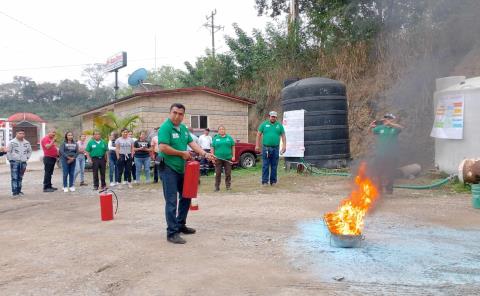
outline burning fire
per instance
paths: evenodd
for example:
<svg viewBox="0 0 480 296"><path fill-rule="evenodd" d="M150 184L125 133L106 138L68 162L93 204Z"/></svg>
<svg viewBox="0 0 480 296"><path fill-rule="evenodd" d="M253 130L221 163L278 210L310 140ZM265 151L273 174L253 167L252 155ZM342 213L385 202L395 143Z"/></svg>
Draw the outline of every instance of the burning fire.
<svg viewBox="0 0 480 296"><path fill-rule="evenodd" d="M377 198L379 196L378 191L372 180L366 176L366 163L361 163L358 174L355 178L355 187L348 198L343 200L339 209L335 212L325 213L325 220L331 233L343 235L361 235L364 224L364 217L369 209Z"/></svg>

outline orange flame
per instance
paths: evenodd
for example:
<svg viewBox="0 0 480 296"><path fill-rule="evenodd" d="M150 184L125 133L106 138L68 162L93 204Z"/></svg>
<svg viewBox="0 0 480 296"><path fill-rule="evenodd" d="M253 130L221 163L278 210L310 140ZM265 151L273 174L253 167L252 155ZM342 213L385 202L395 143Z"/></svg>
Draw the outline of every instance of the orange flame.
<svg viewBox="0 0 480 296"><path fill-rule="evenodd" d="M328 213L325 214L325 220L330 231L335 234L346 235L361 235L364 224L364 217L379 195L377 189L372 180L366 176L366 163L361 163L358 174L355 178L355 187L348 198L344 199L341 203L341 205L337 211Z"/></svg>

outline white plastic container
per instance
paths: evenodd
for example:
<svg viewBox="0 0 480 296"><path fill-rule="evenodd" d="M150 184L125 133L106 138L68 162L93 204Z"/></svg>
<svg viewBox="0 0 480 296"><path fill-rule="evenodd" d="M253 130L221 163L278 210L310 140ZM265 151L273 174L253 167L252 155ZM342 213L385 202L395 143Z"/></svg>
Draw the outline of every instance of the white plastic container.
<svg viewBox="0 0 480 296"><path fill-rule="evenodd" d="M443 139L435 138L435 163L440 170L450 174L458 172L459 165L465 158L476 158L480 157L480 77L466 79L460 75L453 77L448 77L437 79L436 85L437 89L434 95L434 107L436 112L437 102L442 98L447 98L453 96L463 96L464 100L464 111L463 134L463 139Z"/></svg>

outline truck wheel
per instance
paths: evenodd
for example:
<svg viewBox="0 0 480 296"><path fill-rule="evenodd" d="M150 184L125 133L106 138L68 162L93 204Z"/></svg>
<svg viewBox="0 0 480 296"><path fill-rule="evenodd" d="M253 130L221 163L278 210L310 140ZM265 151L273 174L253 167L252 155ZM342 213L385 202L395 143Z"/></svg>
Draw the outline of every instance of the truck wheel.
<svg viewBox="0 0 480 296"><path fill-rule="evenodd" d="M243 153L240 158L240 164L242 168L250 168L255 166L256 164L256 160L255 155L249 152L245 153Z"/></svg>

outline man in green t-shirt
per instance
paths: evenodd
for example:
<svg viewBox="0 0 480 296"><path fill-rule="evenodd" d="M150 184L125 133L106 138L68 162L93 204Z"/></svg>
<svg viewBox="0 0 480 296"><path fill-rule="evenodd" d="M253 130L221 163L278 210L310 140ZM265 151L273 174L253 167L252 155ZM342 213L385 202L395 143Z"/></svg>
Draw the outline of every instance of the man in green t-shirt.
<svg viewBox="0 0 480 296"><path fill-rule="evenodd" d="M389 113L384 116L383 120L375 121L370 124L370 129L376 138L375 154L373 167L377 180L378 185L382 191L388 194L392 194L396 168L397 168L398 142L398 137L403 128L402 126L396 123L396 118L393 114Z"/></svg>
<svg viewBox="0 0 480 296"><path fill-rule="evenodd" d="M269 119L265 121L259 126L256 139L256 145L255 150L260 153L260 141L263 136L262 145L263 143L262 154L262 185L268 185L269 182L271 186L277 183L277 169L279 158L279 153L281 154L285 153L286 147L286 139L284 127L277 120L277 112L271 111L269 114ZM283 146L281 150L279 149L280 141L280 137L282 140Z"/></svg>
<svg viewBox="0 0 480 296"><path fill-rule="evenodd" d="M213 155L204 151L199 145L194 142L186 126L182 124L185 113L185 107L181 104L175 103L171 105L169 117L159 128L158 133L159 155L163 164L160 165L160 173L162 182L165 201L165 213L167 225L167 241L177 244L184 244L186 241L178 234L194 234L196 230L186 226L186 221L191 201L191 199L182 197L184 176L185 164L186 160L190 160L192 156L187 150L187 146L191 147L194 152L213 161L215 159Z"/></svg>
<svg viewBox="0 0 480 296"><path fill-rule="evenodd" d="M94 191L99 189L99 181L98 172L100 171L101 190L105 190L106 188L105 174L106 170L107 158L108 145L101 139L101 135L99 131L94 131L93 137L87 144L85 150L87 157L92 164L93 175L93 179L94 183L93 187Z"/></svg>

